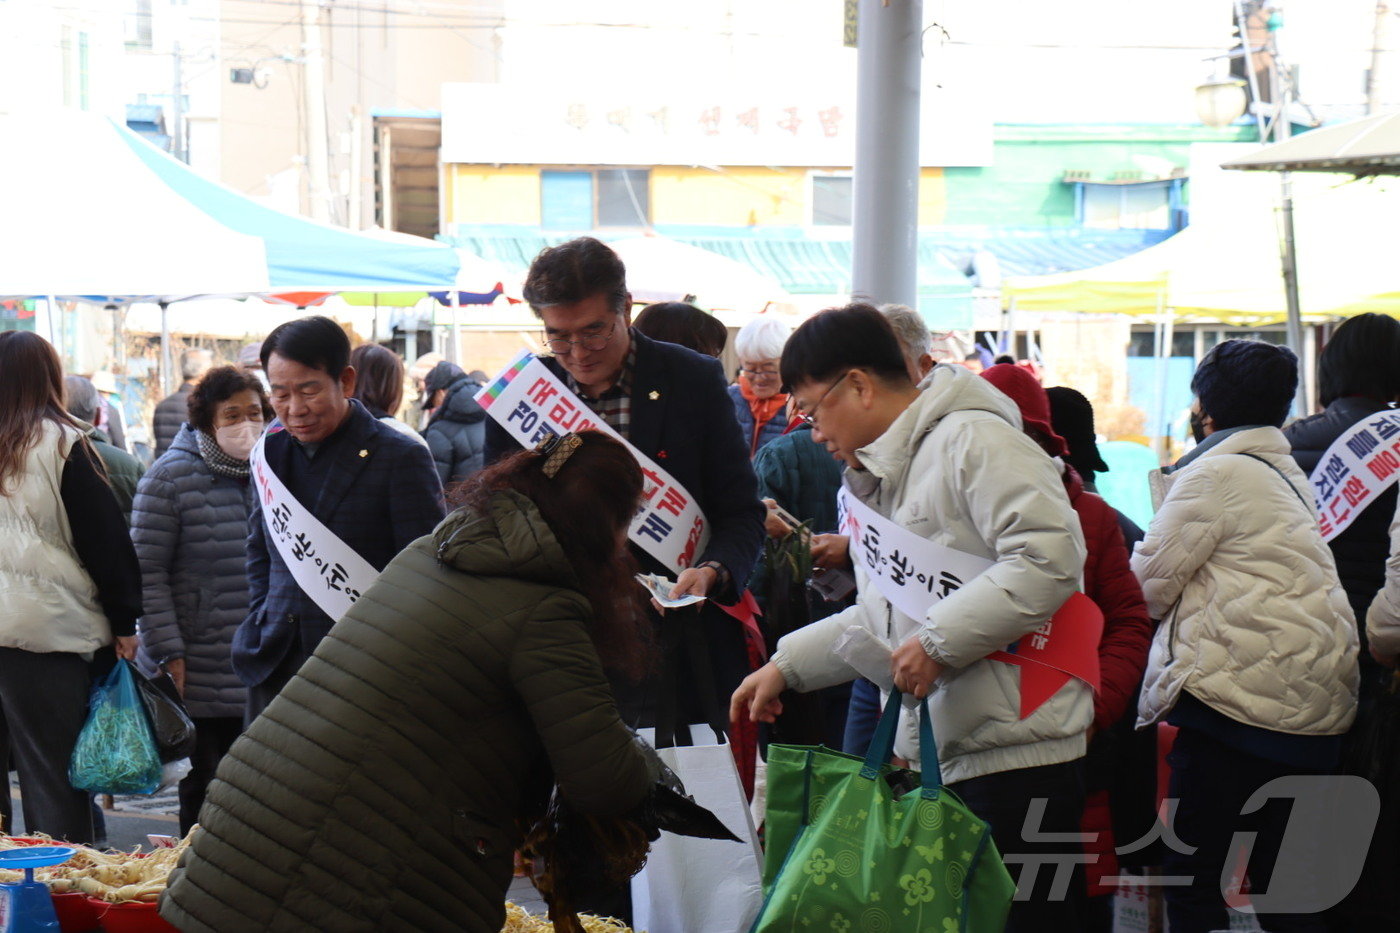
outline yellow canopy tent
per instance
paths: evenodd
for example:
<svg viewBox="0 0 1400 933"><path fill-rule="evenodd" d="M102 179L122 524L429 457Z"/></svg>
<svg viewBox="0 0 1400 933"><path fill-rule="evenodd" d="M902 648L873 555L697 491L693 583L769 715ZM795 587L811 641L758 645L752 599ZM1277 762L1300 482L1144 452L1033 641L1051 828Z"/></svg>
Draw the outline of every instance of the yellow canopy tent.
<svg viewBox="0 0 1400 933"><path fill-rule="evenodd" d="M1265 324L1285 319L1286 301L1280 269L1278 228L1272 190L1247 183L1229 186L1229 204L1214 203L1206 217L1162 243L1115 262L1077 272L1008 278L1002 285L1003 302L1019 310L1154 315L1170 312L1178 320L1215 320L1235 324ZM1400 179L1355 181L1345 177L1316 175L1294 180L1299 287L1302 312L1313 319L1372 311L1400 314Z"/></svg>

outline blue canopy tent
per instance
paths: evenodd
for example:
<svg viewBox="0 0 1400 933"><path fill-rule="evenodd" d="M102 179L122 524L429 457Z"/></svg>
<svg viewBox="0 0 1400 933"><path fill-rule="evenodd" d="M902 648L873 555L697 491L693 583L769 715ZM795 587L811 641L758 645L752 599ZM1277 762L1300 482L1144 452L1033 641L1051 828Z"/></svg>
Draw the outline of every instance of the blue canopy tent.
<svg viewBox="0 0 1400 933"><path fill-rule="evenodd" d="M460 263L457 252L448 246L415 245L372 237L294 216L258 203L200 175L122 126L112 127L137 156L170 189L231 230L261 239L265 247L269 285L276 290L390 291L411 289L415 286L449 286L455 283Z"/></svg>
<svg viewBox="0 0 1400 933"><path fill-rule="evenodd" d="M287 290L358 291L430 290L459 287L460 253L445 244L395 242L321 224L270 208L199 175L124 126L94 114L63 110L0 114L0 139L41 141L37 144L0 147L0 203L5 203L7 223L0 228L0 297L80 300L115 306L146 300L161 304L203 296L247 296Z"/></svg>

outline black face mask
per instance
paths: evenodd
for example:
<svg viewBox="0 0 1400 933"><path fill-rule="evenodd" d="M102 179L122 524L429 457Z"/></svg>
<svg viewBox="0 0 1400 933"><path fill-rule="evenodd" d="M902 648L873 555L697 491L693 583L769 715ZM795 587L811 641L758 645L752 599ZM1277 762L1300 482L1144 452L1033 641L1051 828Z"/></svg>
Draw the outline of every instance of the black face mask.
<svg viewBox="0 0 1400 933"><path fill-rule="evenodd" d="M1206 438L1204 421L1205 415L1199 412L1193 411L1189 413L1189 421L1191 432L1196 443L1202 443Z"/></svg>

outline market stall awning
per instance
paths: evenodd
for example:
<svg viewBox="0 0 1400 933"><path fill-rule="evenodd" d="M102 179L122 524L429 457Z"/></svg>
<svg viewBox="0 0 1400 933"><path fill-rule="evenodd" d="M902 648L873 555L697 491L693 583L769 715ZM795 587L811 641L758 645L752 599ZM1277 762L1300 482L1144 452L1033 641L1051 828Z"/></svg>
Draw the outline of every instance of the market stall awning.
<svg viewBox="0 0 1400 933"><path fill-rule="evenodd" d="M1334 125L1320 127L1278 143L1263 147L1256 152L1224 162L1221 166L1228 169L1272 171L1302 171L1346 173L1354 175L1393 174L1400 172L1400 112L1375 115Z"/></svg>
<svg viewBox="0 0 1400 933"><path fill-rule="evenodd" d="M1003 301L1021 310L1102 313L1153 314L1170 309L1175 316L1247 324L1273 323L1285 318L1286 306L1280 261L1274 188L1266 184L1239 186L1237 204L1212 211L1209 221L1195 223L1166 241L1120 261L1070 274L1010 277L1002 284ZM1400 247L1400 183L1389 179L1359 182L1333 176L1318 175L1295 179L1298 274L1302 313L1313 318L1347 315L1365 311L1400 313L1400 269L1393 260Z"/></svg>
<svg viewBox="0 0 1400 933"><path fill-rule="evenodd" d="M689 296L706 309L758 313L771 303L784 301L789 297L787 291L775 280L736 260L663 236L649 235L618 238L608 243L626 265L628 287L637 302L670 301L684 300Z"/></svg>
<svg viewBox="0 0 1400 933"><path fill-rule="evenodd" d="M454 249L427 241L422 245L389 242L285 214L206 179L127 129L93 114L59 109L36 114L0 114L0 139L37 141L33 144L0 147L0 202L6 206L6 223L0 231L0 296L53 296L103 301L155 300L201 295L239 295L286 291L400 290L449 287L455 284L460 261Z"/></svg>

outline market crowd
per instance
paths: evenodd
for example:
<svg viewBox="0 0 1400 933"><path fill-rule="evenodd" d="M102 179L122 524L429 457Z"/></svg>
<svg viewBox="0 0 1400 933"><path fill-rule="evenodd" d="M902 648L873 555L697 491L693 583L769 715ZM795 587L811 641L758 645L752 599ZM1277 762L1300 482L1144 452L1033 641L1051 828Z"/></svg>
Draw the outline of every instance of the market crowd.
<svg viewBox="0 0 1400 933"><path fill-rule="evenodd" d="M899 715L892 764L941 771L943 783L981 820L1019 885L1006 930L1109 930L1120 873L1152 867L1188 882L1163 888L1172 931L1213 931L1229 924L1221 885L1238 831L1258 833L1247 863L1251 886L1265 891L1286 834L1288 806L1246 810L1254 792L1278 777L1363 772L1400 644L1400 535L1393 484L1330 542L1322 537L1309 476L1338 437L1400 400L1400 323L1364 314L1337 327L1317 361L1321 413L1289 421L1300 364L1286 347L1232 339L1208 351L1191 380L1193 448L1157 476L1155 516L1143 530L1094 492L1103 470L1089 401L1072 387L1045 388L1027 361L981 366L938 347L917 311L859 303L820 312L794 329L764 314L733 335L736 372L719 362L731 335L712 315L678 302L633 311L622 261L603 243L584 237L543 251L530 268L523 294L542 325L541 367L593 429L525 435L480 393L493 379L443 360L412 373L384 346L353 347L341 326L319 315L286 322L230 366L197 349L182 356L183 386L155 409L155 461L146 468L104 429L104 396L32 332L0 332L0 729L21 785L24 827L80 843L96 839L90 796L69 786L68 762L86 716L89 688L120 658L173 680L197 729L190 773L179 784L181 832L201 826L161 905L180 930L498 930L521 834L557 796L591 819L626 819L644 810L656 769L628 729L707 722L726 732L748 794L770 743L826 746L864 757L892 689L927 704L938 761L925 761L914 703ZM680 568L639 537L635 521L660 468L705 519ZM1264 930L1365 929L1394 881L1365 875L1349 897L1321 912L1259 915ZM934 585L891 542L903 531L980 569ZM1133 849L1157 823L1158 726L1171 727L1168 845ZM1056 638L1059 678L1034 704L1023 695L1041 647ZM627 919L632 905L623 886L582 892L575 907ZM705 597L696 605L665 610L635 583L635 573L666 575L670 598ZM887 659L872 670L838 647L858 629ZM1380 833L1371 858L1392 860L1399 840Z"/></svg>

